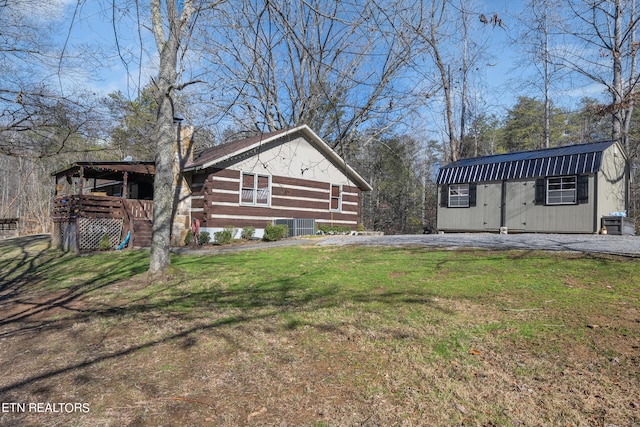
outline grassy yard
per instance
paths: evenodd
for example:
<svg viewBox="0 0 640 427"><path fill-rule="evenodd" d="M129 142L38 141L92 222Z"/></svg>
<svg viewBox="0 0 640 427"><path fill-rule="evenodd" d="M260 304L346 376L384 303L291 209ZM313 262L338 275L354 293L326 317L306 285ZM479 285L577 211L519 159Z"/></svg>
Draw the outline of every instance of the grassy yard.
<svg viewBox="0 0 640 427"><path fill-rule="evenodd" d="M0 421L0 425L145 425L408 426L470 425L493 426L640 426L640 260L553 252L459 250L447 251L412 248L326 247L307 246L247 251L209 256L175 256L170 277L153 281L146 276L147 251L114 252L75 257L48 249L47 238L0 241Z"/></svg>

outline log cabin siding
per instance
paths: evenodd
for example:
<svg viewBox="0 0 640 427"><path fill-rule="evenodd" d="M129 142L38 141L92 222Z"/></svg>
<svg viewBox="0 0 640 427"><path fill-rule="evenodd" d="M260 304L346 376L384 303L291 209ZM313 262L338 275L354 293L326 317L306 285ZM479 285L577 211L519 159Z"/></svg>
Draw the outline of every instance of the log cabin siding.
<svg viewBox="0 0 640 427"><path fill-rule="evenodd" d="M272 197L272 207L304 208L308 209L323 210L327 210L328 206L328 201L319 201L296 199L282 198L276 197Z"/></svg>
<svg viewBox="0 0 640 427"><path fill-rule="evenodd" d="M212 185L210 189L206 189L210 192L213 193L219 190L234 191L239 192L239 180L234 180L224 181L220 179L212 178Z"/></svg>
<svg viewBox="0 0 640 427"><path fill-rule="evenodd" d="M241 171L217 169L208 174L206 178L199 177L197 182L202 182L202 191L194 192L193 195L203 195L202 199L195 198L193 208L204 207L204 214L197 216L203 226L214 228L225 227L231 224L237 227L251 226L261 228L279 218L303 218L314 219L318 222L339 225L347 225L355 229L360 219L360 188L349 185L342 185L342 205L340 211L330 211L331 183L280 176L271 176L270 206L251 206L240 203L241 185Z"/></svg>
<svg viewBox="0 0 640 427"><path fill-rule="evenodd" d="M209 207L210 218L214 218L221 215L241 218L244 217L258 217L266 220L270 220L278 218L315 218L330 221L332 220L342 222L347 221L349 222L358 221L357 213L353 211L345 212L331 212L327 210L324 211L312 209L295 209L283 207L270 207L242 206L242 210L237 206L233 206L214 204L213 207Z"/></svg>
<svg viewBox="0 0 640 427"><path fill-rule="evenodd" d="M272 197L290 197L311 199L318 200L328 200L329 191L325 183L325 187L323 191L316 191L286 186L272 186Z"/></svg>
<svg viewBox="0 0 640 427"><path fill-rule="evenodd" d="M279 185L277 184L288 186L295 186L309 188L314 188L324 190L328 189L328 183L319 181L310 180L280 176L273 176L272 181L273 185Z"/></svg>
<svg viewBox="0 0 640 427"><path fill-rule="evenodd" d="M204 198L199 198L196 196L197 197L192 197L191 206L192 210L195 209L202 209L204 208L205 200Z"/></svg>

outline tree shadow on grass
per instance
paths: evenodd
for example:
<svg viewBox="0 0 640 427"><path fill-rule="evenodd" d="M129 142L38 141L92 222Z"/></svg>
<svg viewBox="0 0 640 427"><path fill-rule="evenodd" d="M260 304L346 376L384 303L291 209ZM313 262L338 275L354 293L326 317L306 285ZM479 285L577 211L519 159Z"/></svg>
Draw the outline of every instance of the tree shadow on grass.
<svg viewBox="0 0 640 427"><path fill-rule="evenodd" d="M22 253L21 259L8 262L0 257L0 261L10 266L10 273L0 275L1 300L0 327L0 339L19 335L46 340L48 332L72 329L77 323L95 320L116 320L162 322L170 317L181 322L182 330L169 332L160 337L99 354L84 355L84 359L69 362L36 374L22 374L20 379L0 386L0 395L28 389L42 382L75 371L82 376L82 370L106 362L111 362L163 344L175 343L179 346L193 346L197 334L206 331L216 331L222 336L228 333L223 328L262 319L267 319L287 313L309 313L342 305L348 300L353 303L418 304L435 309L442 309L433 304L429 293L393 291L374 293L367 289L344 294L340 283L328 283L321 268L310 268L289 274L285 277L261 278L250 283L227 286L212 285L199 288L192 286L193 274L179 271L166 283L145 283L144 274L148 265L148 253L144 251L131 251L125 254L105 254L83 257L79 260L50 249L30 251L30 242L16 242ZM348 325L297 321L287 323L285 328L296 328L305 323L322 330L327 328L338 329ZM97 262L102 264L94 271L79 272L76 276L68 270L79 265L89 268ZM186 258L177 263L178 268L198 267L199 260ZM253 262L251 256L233 258L234 265ZM132 278L142 287L130 295ZM207 260L215 265L224 265L224 257ZM90 299L107 291L112 297ZM70 284L49 282L59 279Z"/></svg>

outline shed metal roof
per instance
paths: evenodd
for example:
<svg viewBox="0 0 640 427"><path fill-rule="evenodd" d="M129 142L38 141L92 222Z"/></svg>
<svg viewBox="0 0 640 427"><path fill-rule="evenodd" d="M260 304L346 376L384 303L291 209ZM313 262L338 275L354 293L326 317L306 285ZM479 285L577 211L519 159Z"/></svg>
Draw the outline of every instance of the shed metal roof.
<svg viewBox="0 0 640 427"><path fill-rule="evenodd" d="M613 145L615 141L603 142L568 146L539 150L520 152L465 159L448 164L440 169L437 181L438 184L444 184L498 181L539 177L590 174L600 170L603 151Z"/></svg>

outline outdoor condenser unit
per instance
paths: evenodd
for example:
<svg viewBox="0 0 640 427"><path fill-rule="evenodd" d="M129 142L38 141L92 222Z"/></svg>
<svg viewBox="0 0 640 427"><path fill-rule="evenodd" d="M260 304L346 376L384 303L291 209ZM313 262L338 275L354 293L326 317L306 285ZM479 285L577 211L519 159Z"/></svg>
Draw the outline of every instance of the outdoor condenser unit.
<svg viewBox="0 0 640 427"><path fill-rule="evenodd" d="M299 219L277 219L274 221L275 225L283 224L288 226L288 230L289 232L288 237L302 236L309 235L315 235L316 232L315 219L297 218Z"/></svg>

